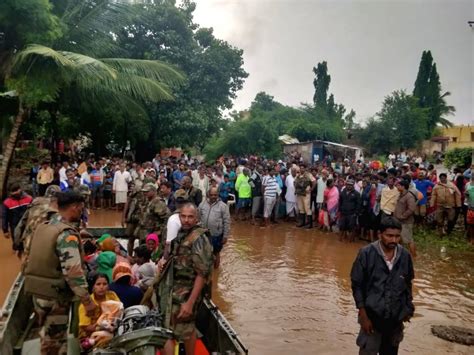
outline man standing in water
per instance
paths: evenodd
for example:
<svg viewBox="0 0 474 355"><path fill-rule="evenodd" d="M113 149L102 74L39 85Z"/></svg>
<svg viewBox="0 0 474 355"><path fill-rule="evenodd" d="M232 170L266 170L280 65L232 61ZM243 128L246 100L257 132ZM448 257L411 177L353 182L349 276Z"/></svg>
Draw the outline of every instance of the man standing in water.
<svg viewBox="0 0 474 355"><path fill-rule="evenodd" d="M414 312L414 306L412 300L412 282L414 275L412 259L408 251L399 245L402 226L396 219L387 215L382 221L380 228L381 233L380 240L372 243L362 248L354 262L351 273L352 290L354 299L359 312L359 323L361 327L356 343L360 348L359 355L374 355L378 354L389 355L397 355L399 344L403 338L403 322L409 321Z"/></svg>
<svg viewBox="0 0 474 355"><path fill-rule="evenodd" d="M164 272L165 274L158 286L158 293L160 297L160 307L165 316L165 325L171 327L178 340L184 341L186 354L194 354L197 337L195 321L198 308L202 300L203 289L211 275L213 260L213 250L205 229L198 226L198 209L191 203L186 203L181 207L179 215L182 227L176 238L172 241L170 263ZM174 355L173 341L168 339L164 349L164 355ZM172 307L167 307L170 303Z"/></svg>
<svg viewBox="0 0 474 355"><path fill-rule="evenodd" d="M4 237L8 239L11 237L12 241L12 246L13 250L17 250L17 246L15 243L16 238L15 233L15 229L20 221L23 215L32 201L32 197L24 192L23 191L18 183L12 183L9 188L9 197L3 202L2 219L2 225Z"/></svg>
<svg viewBox="0 0 474 355"><path fill-rule="evenodd" d="M199 205L198 209L201 225L208 230L211 235L211 240L215 257L214 267L218 269L220 262L220 253L227 241L230 234L230 214L228 205L219 200L219 195L218 188L212 187L208 190L207 198Z"/></svg>
<svg viewBox="0 0 474 355"><path fill-rule="evenodd" d="M84 198L75 192L57 193L57 201L59 213L52 218L49 223L39 225L31 240L29 257L24 271L25 281L25 292L32 295L35 311L38 315L42 328L40 332L41 342L41 354L45 355L60 354L67 354L67 340L68 316L73 298L77 297L84 306L88 314L93 313L97 306L92 300L88 292L88 287L81 259L82 248L80 236L77 227L81 219L82 211L84 207Z"/></svg>
<svg viewBox="0 0 474 355"><path fill-rule="evenodd" d="M115 195L115 201L118 210L122 211L126 202L127 202L128 185L132 180L129 172L125 170L125 165L123 162L120 166L120 170L116 171L113 180L113 184L112 191Z"/></svg>

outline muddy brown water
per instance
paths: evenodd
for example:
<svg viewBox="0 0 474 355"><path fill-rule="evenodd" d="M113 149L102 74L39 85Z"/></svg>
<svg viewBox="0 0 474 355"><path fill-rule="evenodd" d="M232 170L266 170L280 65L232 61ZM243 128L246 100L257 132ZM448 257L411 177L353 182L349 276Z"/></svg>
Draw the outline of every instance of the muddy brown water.
<svg viewBox="0 0 474 355"><path fill-rule="evenodd" d="M365 243L361 242L350 244L338 242L337 236L315 230L301 230L287 224L281 224L265 229L245 223L239 223L232 226L232 237L223 252L221 268L214 275L215 292L212 297L250 350L250 354L266 355L275 354L356 354L358 350L355 343L358 328L355 309L351 293L349 273L357 252ZM454 253L442 254L437 250L421 250L415 264L416 278L414 284L415 317L406 325L405 338L400 347L400 354L473 354L474 348L448 342L431 335L430 326L436 324L474 327L474 258L472 254ZM10 250L10 242L1 237L0 242L0 302L2 301L19 269L19 262ZM91 226L119 226L120 214L109 211L92 211Z"/></svg>

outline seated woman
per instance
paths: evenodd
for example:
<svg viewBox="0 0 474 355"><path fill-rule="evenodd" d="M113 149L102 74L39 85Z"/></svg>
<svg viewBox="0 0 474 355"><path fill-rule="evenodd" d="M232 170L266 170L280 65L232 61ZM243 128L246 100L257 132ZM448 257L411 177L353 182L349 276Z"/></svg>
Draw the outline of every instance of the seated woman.
<svg viewBox="0 0 474 355"><path fill-rule="evenodd" d="M151 254L151 260L156 263L159 259L161 255L161 249L158 236L154 233L152 233L147 235L146 240L146 245Z"/></svg>
<svg viewBox="0 0 474 355"><path fill-rule="evenodd" d="M113 291L109 291L109 283L107 275L100 273L96 273L93 278L93 289L91 297L92 299L98 306L95 310L93 316L88 316L84 307L81 303L79 309L79 338L82 340L90 337L91 334L96 331L97 321L101 315L101 303L105 301L121 301L118 297Z"/></svg>
<svg viewBox="0 0 474 355"><path fill-rule="evenodd" d="M122 262L129 262L125 250L122 250L121 246L117 239L111 236L109 236L103 240L100 245L101 250L104 251L108 251L113 252L117 255L116 256L117 263Z"/></svg>
<svg viewBox="0 0 474 355"><path fill-rule="evenodd" d="M110 251L101 251L97 257L97 265L96 272L94 273L95 272L90 273L90 277L95 275L93 274L99 273L103 274L107 276L109 282L113 281L112 280L112 275L113 269L116 264L116 255L114 252ZM93 286L93 284L91 281L90 285Z"/></svg>
<svg viewBox="0 0 474 355"><path fill-rule="evenodd" d="M155 275L157 268L156 264L150 261L151 253L147 246L143 244L134 249L135 255L136 265L133 266L136 267L135 273L135 277L137 281L136 285L144 292L152 285Z"/></svg>
<svg viewBox="0 0 474 355"><path fill-rule="evenodd" d="M117 263L113 270L113 281L110 285L110 290L115 292L118 296L124 307L125 308L136 305L139 305L143 297L143 293L139 287L133 286L131 285L132 275L131 266L127 263Z"/></svg>

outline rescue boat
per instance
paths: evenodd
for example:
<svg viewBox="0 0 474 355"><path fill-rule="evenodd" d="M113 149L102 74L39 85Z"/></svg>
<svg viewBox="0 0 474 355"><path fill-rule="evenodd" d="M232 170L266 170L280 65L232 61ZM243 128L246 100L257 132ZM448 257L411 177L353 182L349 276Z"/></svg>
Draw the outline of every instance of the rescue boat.
<svg viewBox="0 0 474 355"><path fill-rule="evenodd" d="M39 331L31 297L24 292L24 282L21 272L11 287L3 306L0 318L0 355L14 355L39 354L40 344ZM163 347L167 340L173 338L173 332L163 327L148 324L142 327L141 318L146 317L146 310L139 307L124 313L128 318L123 320L123 327L117 332L107 348L93 350L90 354L133 354L154 355L159 354L159 349ZM205 298L198 312L196 323L199 337L195 355L218 354L232 355L249 354L247 349L236 332L215 304L210 299ZM80 342L77 336L78 332L77 305L70 310L68 333L68 354L74 355L81 354ZM108 233L119 239L126 238L124 228L89 228L88 230L93 237ZM179 354L179 343L176 347Z"/></svg>

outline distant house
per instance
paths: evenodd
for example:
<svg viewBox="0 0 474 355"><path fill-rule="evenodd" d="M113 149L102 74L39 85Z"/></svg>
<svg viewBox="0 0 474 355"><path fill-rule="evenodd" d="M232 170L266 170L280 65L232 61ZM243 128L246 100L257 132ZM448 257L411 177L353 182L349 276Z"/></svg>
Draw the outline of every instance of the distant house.
<svg viewBox="0 0 474 355"><path fill-rule="evenodd" d="M470 125L458 125L460 126L455 126L447 128L442 129L443 136L449 138L449 142L447 148L448 150L456 148L474 148L474 126Z"/></svg>
<svg viewBox="0 0 474 355"><path fill-rule="evenodd" d="M357 160L361 158L362 154L362 148L327 141L316 140L312 141L284 144L283 148L285 155L289 156L300 155L305 163L313 163L318 160L321 161L329 155L334 159L340 159L348 158Z"/></svg>
<svg viewBox="0 0 474 355"><path fill-rule="evenodd" d="M457 148L470 148L474 149L474 126L468 125L460 125L447 128L443 128L441 131L442 135L438 136L435 136L428 140L423 141L422 146L422 152L429 155L434 153L439 152L443 153L449 150Z"/></svg>

